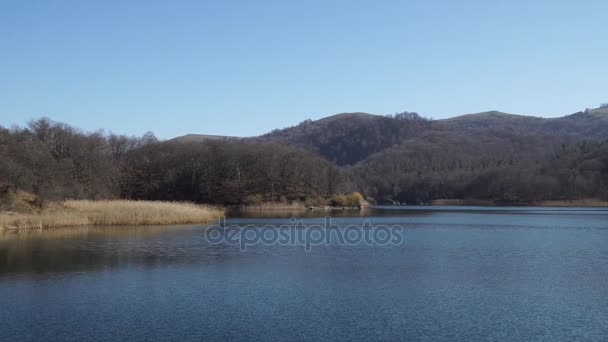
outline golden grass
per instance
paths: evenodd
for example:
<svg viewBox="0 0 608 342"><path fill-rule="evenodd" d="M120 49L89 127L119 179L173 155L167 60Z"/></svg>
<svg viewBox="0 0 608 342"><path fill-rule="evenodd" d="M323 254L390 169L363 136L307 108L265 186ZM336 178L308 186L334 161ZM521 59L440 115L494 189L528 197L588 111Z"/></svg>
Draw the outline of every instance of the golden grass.
<svg viewBox="0 0 608 342"><path fill-rule="evenodd" d="M70 200L60 204L52 205L42 211L33 213L16 213L12 214L0 213L0 229L36 229L98 225L160 225L202 223L209 222L223 216L223 210L213 207L181 202L134 201L122 200L93 201L89 200Z"/></svg>

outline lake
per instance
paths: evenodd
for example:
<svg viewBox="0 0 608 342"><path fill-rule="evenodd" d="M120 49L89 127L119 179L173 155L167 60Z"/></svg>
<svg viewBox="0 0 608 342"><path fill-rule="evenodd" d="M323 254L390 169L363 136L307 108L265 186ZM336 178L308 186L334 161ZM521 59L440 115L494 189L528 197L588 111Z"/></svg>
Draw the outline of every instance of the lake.
<svg viewBox="0 0 608 342"><path fill-rule="evenodd" d="M301 244L253 243L244 250L232 243L210 243L206 237L207 226L144 227L101 227L0 234L0 341L62 340L253 340L257 341L346 340L469 341L600 341L608 339L608 208L423 207L389 207L377 207L364 212L339 212L332 214L334 223L343 226L401 226L402 241L381 245L333 243L315 245L307 251ZM233 213L225 224L240 227L263 227L289 224L291 215L297 215L305 226L323 224L325 212L275 213Z"/></svg>

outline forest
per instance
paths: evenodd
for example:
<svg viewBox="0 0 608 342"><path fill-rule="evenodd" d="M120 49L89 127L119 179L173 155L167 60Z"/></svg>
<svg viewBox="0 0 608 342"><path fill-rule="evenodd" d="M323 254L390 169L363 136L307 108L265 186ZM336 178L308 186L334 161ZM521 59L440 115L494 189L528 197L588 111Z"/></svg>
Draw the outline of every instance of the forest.
<svg viewBox="0 0 608 342"><path fill-rule="evenodd" d="M5 191L23 190L35 194L42 200L123 198L128 199L186 201L219 204L243 204L252 199L267 201L311 201L329 198L332 194L352 191L352 186L342 170L324 159L301 149L268 143L258 144L246 144L228 141L211 141L203 143L189 143L173 141L160 142L150 132L141 137L129 137L111 134L105 135L101 132L85 133L67 125L44 118L31 122L26 128L0 129L0 187Z"/></svg>
<svg viewBox="0 0 608 342"><path fill-rule="evenodd" d="M342 114L315 121L308 120L296 126L248 139L174 139L160 142L151 132L139 137L81 131L71 126L44 118L30 122L26 127L0 128L0 200L3 193L19 190L35 194L39 201L54 201L66 199L135 199L181 201L227 205L267 202L298 202L310 204L326 203L342 194L359 191L371 202L420 204L439 199L482 199L500 203L531 203L545 200L608 199L608 114L606 106L556 119L545 119L493 112L482 113L441 120L433 120L408 112L385 116L360 113Z"/></svg>

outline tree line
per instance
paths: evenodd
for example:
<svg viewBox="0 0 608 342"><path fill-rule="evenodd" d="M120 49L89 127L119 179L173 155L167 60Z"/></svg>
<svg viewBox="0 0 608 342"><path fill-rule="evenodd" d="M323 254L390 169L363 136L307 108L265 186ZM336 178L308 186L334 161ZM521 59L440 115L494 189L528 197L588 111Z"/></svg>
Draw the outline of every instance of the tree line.
<svg viewBox="0 0 608 342"><path fill-rule="evenodd" d="M130 199L187 201L228 205L274 201L328 204L345 200L341 195L355 191L376 202L427 203L437 199L484 199L507 203L523 203L554 199L608 199L608 143L595 140L581 141L567 137L535 135L510 135L508 127L501 130L495 129L480 135L467 135L430 132L424 135L407 132L419 131L430 123L411 113L401 113L399 120L411 121L411 126L398 126L405 138L398 142L385 141L382 134L368 134L370 129L390 128L389 118L380 118L375 126L360 129L352 125L358 120L368 124L369 117L352 116L342 122L329 121L325 127L340 129L324 133L317 128L300 125L295 131L298 135L308 130L323 149L330 149L345 129L355 133L352 143L347 142L350 136L342 136L342 143L336 146L336 153L343 153L363 142L378 138L373 146L390 146L352 165L337 165L329 160L333 154L320 154L293 145L263 140L210 140L199 142L175 141L158 141L151 132L137 138L101 132L86 133L67 125L44 118L31 122L27 127L8 129L0 127L0 192L21 190L35 194L40 200L125 198Z"/></svg>
<svg viewBox="0 0 608 342"><path fill-rule="evenodd" d="M571 147L565 147L555 156L546 160L533 160L520 158L516 155L510 156L469 156L446 149L443 153L417 154L411 153L406 156L398 151L387 151L353 167L351 172L362 192L379 202L428 203L436 199L483 199L503 203L526 203L547 200L608 199L608 142L594 142L581 142Z"/></svg>
<svg viewBox="0 0 608 342"><path fill-rule="evenodd" d="M70 126L44 118L32 122L25 128L6 129L0 127L0 188L31 192L42 200L123 198L132 199L188 201L221 204L242 204L254 196L265 201L320 201L335 195L352 190L353 185L339 168L324 159L313 154L296 148L275 144L247 144L236 141L180 142L160 142L150 132L141 137L130 137L100 132L85 133Z"/></svg>

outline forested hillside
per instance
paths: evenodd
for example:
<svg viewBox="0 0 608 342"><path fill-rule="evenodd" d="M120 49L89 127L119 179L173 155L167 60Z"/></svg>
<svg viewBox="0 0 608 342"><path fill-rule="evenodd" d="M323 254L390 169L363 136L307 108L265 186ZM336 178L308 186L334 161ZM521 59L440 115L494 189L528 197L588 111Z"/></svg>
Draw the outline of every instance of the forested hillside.
<svg viewBox="0 0 608 342"><path fill-rule="evenodd" d="M306 121L296 126L264 135L260 139L294 145L319 154L345 168L363 193L379 202L427 203L435 199L456 198L487 199L505 203L530 202L551 199L572 199L605 197L605 182L600 183L607 174L603 173L592 175L585 171L565 178L555 173L554 160L573 158L608 138L608 108L604 107L550 119L510 114L495 111L466 115L444 120L428 120L415 113L406 112L392 116L382 116L359 113L338 115L316 121Z"/></svg>
<svg viewBox="0 0 608 342"><path fill-rule="evenodd" d="M316 121L307 120L296 126L280 130L276 130L257 138L247 139L252 142L274 142L297 146L318 154L339 165L350 165L362 160L373 154L399 144L405 138L417 136L431 128L431 122L413 113L405 113L399 114L395 117L378 116L365 113L346 113L332 116Z"/></svg>
<svg viewBox="0 0 608 342"><path fill-rule="evenodd" d="M406 112L394 115L384 116L361 113L349 113L336 115L316 121L307 120L296 126L280 130L275 130L263 136L246 140L255 141L276 142L300 147L321 155L339 165L354 165L376 153L395 148L402 150L416 150L416 153L426 153L419 150L432 150L428 153L438 153L437 149L444 150L457 149L471 158L495 158L506 159L511 158L532 160L552 157L562 152L564 146L570 146L585 140L599 140L608 138L608 108L600 108L563 117L550 119L502 113L496 111L465 115L449 119L437 120L426 119L415 113Z"/></svg>
<svg viewBox="0 0 608 342"><path fill-rule="evenodd" d="M494 111L441 120L431 120L409 112L386 116L361 113L340 114L315 121L306 121L298 125L253 138L244 138L192 135L159 142L151 132L139 138L98 132L86 133L64 124L42 119L32 122L26 128L0 129L0 191L19 190L35 193L40 199L93 198L160 199L222 204L238 204L256 201L286 201L323 202L333 195L360 190L368 199L380 202L427 203L436 199L481 199L504 203L525 203L545 200L608 199L608 106L559 118L548 119L508 114Z"/></svg>

